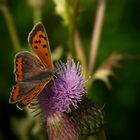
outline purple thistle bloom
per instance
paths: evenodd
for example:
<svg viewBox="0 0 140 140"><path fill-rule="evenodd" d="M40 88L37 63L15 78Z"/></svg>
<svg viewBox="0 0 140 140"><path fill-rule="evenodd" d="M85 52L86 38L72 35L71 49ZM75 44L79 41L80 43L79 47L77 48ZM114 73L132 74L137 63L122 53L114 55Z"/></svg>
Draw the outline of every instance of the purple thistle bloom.
<svg viewBox="0 0 140 140"><path fill-rule="evenodd" d="M83 86L83 85L85 82L85 81L82 75L82 71L81 67L79 63L75 64L75 63L72 58L69 60L68 60L66 64L65 64L61 62L56 64L56 68L57 72L56 73L56 77L49 86L47 85L40 95L39 99L40 103L44 109L48 112L52 110L69 113L71 110L71 108L75 108L79 107L76 105L81 101L83 94L85 94L87 92Z"/></svg>
<svg viewBox="0 0 140 140"><path fill-rule="evenodd" d="M43 115L45 118L45 125L47 130L48 136L50 140L78 140L80 137L80 135L88 135L97 133L101 128L103 124L103 116L102 112L98 106L90 100L84 97L83 95L87 92L85 88L84 89L84 84L87 80L84 79L82 75L82 68L80 64L79 63L75 63L73 59L69 59L65 65L63 62L56 63L56 76L44 89L39 95L38 98L39 105Z"/></svg>

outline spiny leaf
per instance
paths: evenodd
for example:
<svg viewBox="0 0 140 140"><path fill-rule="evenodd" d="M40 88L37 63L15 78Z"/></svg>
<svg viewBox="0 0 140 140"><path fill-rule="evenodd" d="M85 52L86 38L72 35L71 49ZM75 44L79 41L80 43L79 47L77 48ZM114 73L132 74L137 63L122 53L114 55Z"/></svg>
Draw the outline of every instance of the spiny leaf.
<svg viewBox="0 0 140 140"><path fill-rule="evenodd" d="M93 76L93 80L100 80L104 82L109 89L111 89L111 85L109 79L110 75L111 76L115 77L115 73L113 72L113 68L120 68L121 66L119 62L123 60L125 60L125 58L123 54L116 53L112 53L99 67L96 71Z"/></svg>

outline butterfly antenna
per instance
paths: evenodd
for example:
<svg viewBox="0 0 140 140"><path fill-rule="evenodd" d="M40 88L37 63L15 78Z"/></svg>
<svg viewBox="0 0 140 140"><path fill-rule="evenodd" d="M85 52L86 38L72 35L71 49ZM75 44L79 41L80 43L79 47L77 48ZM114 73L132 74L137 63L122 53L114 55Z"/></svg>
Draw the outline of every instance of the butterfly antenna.
<svg viewBox="0 0 140 140"><path fill-rule="evenodd" d="M64 63L60 60L55 63L56 70L55 68L54 73L57 73L59 74L62 68L63 69L64 69L66 65L65 63ZM57 89L54 79L58 78L57 77L57 76L58 75L54 74L52 78L52 81L54 85L56 92L57 90Z"/></svg>
<svg viewBox="0 0 140 140"><path fill-rule="evenodd" d="M57 78L57 76L55 74L54 76L52 79L56 92L57 91L58 93L57 89L54 79L54 77Z"/></svg>
<svg viewBox="0 0 140 140"><path fill-rule="evenodd" d="M53 72L58 73L59 73L61 69L65 69L66 64L64 63L60 60L56 62L55 65L57 69Z"/></svg>

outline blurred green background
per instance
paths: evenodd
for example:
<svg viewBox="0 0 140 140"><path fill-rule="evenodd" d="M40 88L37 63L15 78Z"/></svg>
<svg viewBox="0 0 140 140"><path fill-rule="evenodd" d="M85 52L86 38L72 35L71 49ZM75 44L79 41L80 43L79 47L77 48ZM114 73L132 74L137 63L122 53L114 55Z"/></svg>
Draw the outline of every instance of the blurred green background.
<svg viewBox="0 0 140 140"><path fill-rule="evenodd" d="M104 126L106 134L108 140L125 140L140 139L139 134L139 126L138 124L140 116L139 110L140 104L140 61L128 61L121 63L122 69L114 69L118 79L111 79L112 90L108 90L104 83L98 81L93 84L92 95L92 99L96 102L101 106L105 105L104 109L105 113L105 126ZM127 53L136 56L140 55L140 0L107 0L107 5L99 47L99 48L96 60L96 67L98 67L103 61L105 59L114 51L122 53ZM11 121L12 117L21 118L25 117L24 111L21 111L16 108L15 105L10 105L8 101L11 89L15 82L13 71L13 60L15 53L13 46L11 37L8 29L6 20L1 8L3 4L4 0L0 0L0 140L7 140L12 139L16 140L16 136L13 129L16 129L11 126ZM46 28L48 35L52 52L57 46L62 45L64 50L64 55L67 49L68 31L66 27L62 24L62 20L59 16L55 14L55 6L52 0L47 0L42 9L43 13L42 19L43 23ZM21 0L23 1L15 0L7 0L7 5L13 18L22 50L26 50L29 49L27 39L29 33L33 26L33 11L28 4L27 0ZM77 22L77 27L79 30L82 40L84 44L84 49L88 57L88 54L92 31L93 25L93 21L95 17L97 5L97 0L90 0L86 1L82 0L80 2L80 13Z"/></svg>

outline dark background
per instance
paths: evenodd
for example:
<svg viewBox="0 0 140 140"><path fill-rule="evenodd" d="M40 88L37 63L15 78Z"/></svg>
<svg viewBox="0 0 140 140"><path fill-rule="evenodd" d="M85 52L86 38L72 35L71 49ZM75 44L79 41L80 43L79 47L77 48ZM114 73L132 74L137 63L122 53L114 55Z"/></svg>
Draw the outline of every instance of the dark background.
<svg viewBox="0 0 140 140"><path fill-rule="evenodd" d="M127 61L122 63L122 69L115 69L115 72L118 78L116 79L111 78L112 90L108 90L104 83L98 81L93 84L93 95L92 99L102 106L105 103L105 126L104 126L107 137L108 140L126 140L139 139L139 121L140 115L139 111L140 103L140 61ZM122 53L127 53L136 56L140 55L140 0L107 0L107 4L103 27L98 53L96 61L96 68L105 59L109 56L111 52L116 51ZM0 139L3 140L14 139L15 135L11 126L11 120L13 116L19 118L21 118L25 116L24 112L17 109L14 105L10 105L8 101L10 93L12 87L15 83L13 71L13 60L15 53L11 39L3 13L2 13L0 9ZM7 4L14 21L16 27L22 50L28 50L27 38L29 33L33 26L33 14L32 10L27 3L27 0L12 0L7 0ZM43 7L43 13L42 20L47 31L51 47L51 51L59 45L63 45L64 51L68 40L67 34L68 32L66 27L63 26L61 18L55 14L53 1L48 0ZM77 26L81 35L82 39L84 43L84 48L88 55L89 48L93 25L93 20L95 17L97 2L94 0L89 0L87 1L81 0L80 5L81 11L77 22Z"/></svg>

